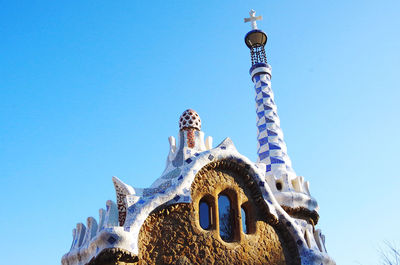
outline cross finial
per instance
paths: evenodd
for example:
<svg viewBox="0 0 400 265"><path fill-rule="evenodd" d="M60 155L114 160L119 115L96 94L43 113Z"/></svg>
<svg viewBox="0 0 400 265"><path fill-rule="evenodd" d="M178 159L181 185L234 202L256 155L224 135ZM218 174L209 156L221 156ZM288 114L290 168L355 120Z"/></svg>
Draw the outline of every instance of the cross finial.
<svg viewBox="0 0 400 265"><path fill-rule="evenodd" d="M256 21L258 20L262 20L262 16L257 16L256 18L255 13L256 13L253 9L248 13L250 14L250 18L244 18L244 22L246 23L247 22L251 22L252 30L257 29L257 26Z"/></svg>

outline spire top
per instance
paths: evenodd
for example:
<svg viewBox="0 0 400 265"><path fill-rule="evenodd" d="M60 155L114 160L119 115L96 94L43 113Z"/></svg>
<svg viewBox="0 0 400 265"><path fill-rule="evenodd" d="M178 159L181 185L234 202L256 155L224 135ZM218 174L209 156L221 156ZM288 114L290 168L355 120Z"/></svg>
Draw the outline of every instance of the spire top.
<svg viewBox="0 0 400 265"><path fill-rule="evenodd" d="M244 22L246 23L247 22L251 22L251 25L253 30L257 29L257 25L256 21L258 20L262 20L262 16L257 16L256 18L255 13L256 13L252 8L251 11L248 13L250 14L250 18L244 18Z"/></svg>
<svg viewBox="0 0 400 265"><path fill-rule="evenodd" d="M267 42L267 34L261 30L257 29L256 21L262 19L262 16L256 16L255 14L256 12L252 9L249 13L250 17L244 19L244 22L251 22L252 30L247 33L245 37L245 42L247 46L250 50L251 54L252 67L264 66L267 64L267 60L265 51L264 47ZM253 70L255 69L251 69L251 71Z"/></svg>

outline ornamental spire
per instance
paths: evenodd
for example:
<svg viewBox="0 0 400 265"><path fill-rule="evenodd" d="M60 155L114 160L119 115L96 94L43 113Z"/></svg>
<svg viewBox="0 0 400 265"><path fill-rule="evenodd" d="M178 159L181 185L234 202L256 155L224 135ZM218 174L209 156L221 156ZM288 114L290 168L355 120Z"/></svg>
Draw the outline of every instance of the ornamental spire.
<svg viewBox="0 0 400 265"><path fill-rule="evenodd" d="M256 21L262 19L262 16L255 16L255 11L251 9L250 14L250 18L245 18L243 22L251 22L252 30L246 34L245 38L245 42L251 53L251 57L252 65L253 66L260 64L267 64L267 59L264 47L267 42L267 34L261 30L260 31L257 27Z"/></svg>
<svg viewBox="0 0 400 265"><path fill-rule="evenodd" d="M280 120L277 111L277 107L274 100L274 94L271 88L271 67L267 63L267 59L264 47L267 42L267 34L261 30L257 28L256 21L261 20L261 16L255 17L255 10L250 10L250 18L245 19L245 22L252 22L252 30L245 35L245 42L250 51L252 64L250 71L256 94L257 131L258 149L258 162L266 164L266 174L272 174L279 178L285 175L296 176L291 165L291 161L287 153L287 148L283 138L283 133L280 127Z"/></svg>

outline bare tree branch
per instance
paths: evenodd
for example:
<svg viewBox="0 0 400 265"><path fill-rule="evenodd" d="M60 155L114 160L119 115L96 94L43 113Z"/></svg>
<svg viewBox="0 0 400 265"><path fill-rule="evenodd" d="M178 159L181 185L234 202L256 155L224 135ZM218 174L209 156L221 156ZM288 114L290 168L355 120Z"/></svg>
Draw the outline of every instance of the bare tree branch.
<svg viewBox="0 0 400 265"><path fill-rule="evenodd" d="M388 241L384 241L384 248L380 247L379 250L381 257L381 264L386 265L400 265L400 249L394 244Z"/></svg>

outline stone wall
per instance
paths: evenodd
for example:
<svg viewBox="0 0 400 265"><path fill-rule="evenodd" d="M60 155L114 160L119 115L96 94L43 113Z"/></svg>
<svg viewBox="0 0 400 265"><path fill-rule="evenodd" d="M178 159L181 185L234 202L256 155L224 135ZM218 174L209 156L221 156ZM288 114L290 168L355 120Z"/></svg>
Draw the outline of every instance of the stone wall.
<svg viewBox="0 0 400 265"><path fill-rule="evenodd" d="M177 204L159 208L153 211L146 220L140 231L139 238L139 264L272 264L301 264L295 244L289 234L281 224L268 213L267 206L259 200L259 192L252 183L252 179L248 175L246 169L227 161L211 163L199 171L191 187L192 203L188 204ZM226 193L231 200L234 210L234 234L232 242L224 242L219 235L218 200L218 196L220 192ZM204 230L199 226L198 209L199 201L205 197L215 209L211 222L211 229ZM249 221L249 234L243 233L241 224L240 207L245 204L250 208Z"/></svg>

